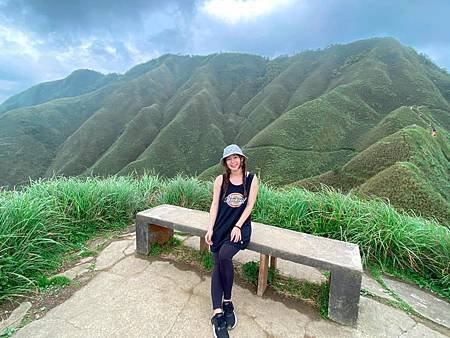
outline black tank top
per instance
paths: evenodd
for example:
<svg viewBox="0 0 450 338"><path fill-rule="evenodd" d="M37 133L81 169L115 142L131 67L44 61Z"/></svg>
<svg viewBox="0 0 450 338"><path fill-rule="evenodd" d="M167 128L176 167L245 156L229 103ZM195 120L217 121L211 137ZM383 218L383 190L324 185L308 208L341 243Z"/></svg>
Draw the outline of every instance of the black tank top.
<svg viewBox="0 0 450 338"><path fill-rule="evenodd" d="M212 244L210 248L212 252L218 251L225 241L230 241L230 234L232 229L242 214L247 205L248 197L250 193L250 189L254 174L249 173L246 178L246 188L247 196L244 198L244 185L235 185L230 182L227 189L226 195L224 198L224 185L222 181L218 211L213 229ZM245 221L241 229L241 240L238 242L229 242L233 245L242 250L245 249L250 241L251 233L251 214Z"/></svg>

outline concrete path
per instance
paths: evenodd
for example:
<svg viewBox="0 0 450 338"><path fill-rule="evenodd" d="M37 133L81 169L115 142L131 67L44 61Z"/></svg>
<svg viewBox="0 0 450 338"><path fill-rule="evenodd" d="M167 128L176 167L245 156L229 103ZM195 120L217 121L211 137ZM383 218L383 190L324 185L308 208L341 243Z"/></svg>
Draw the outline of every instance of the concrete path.
<svg viewBox="0 0 450 338"><path fill-rule="evenodd" d="M18 331L13 337L208 337L213 336L209 321L211 309L209 275L200 275L194 271L180 268L175 263L154 259L146 259L135 257L134 250L135 246L134 237L130 236L110 244L96 259L95 268L98 271L90 281L63 303L50 310L43 318L33 321ZM295 302L269 296L261 298L251 291L237 285L233 288L233 296L239 323L236 328L230 332L230 337L400 337L450 337L449 330L426 320L410 317L402 311L381 303L371 298L361 297L359 322L357 328L346 327L321 318L313 308L300 302ZM306 270L296 269L291 266L282 268L287 269L294 275L299 273L304 277ZM320 272L310 272L312 278L320 279ZM186 238L185 244L190 245Z"/></svg>

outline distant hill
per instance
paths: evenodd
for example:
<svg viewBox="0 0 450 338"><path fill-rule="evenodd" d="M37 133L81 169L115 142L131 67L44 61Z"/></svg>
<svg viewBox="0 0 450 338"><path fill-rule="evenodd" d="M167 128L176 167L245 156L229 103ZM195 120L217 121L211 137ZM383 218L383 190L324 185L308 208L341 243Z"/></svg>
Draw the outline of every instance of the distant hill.
<svg viewBox="0 0 450 338"><path fill-rule="evenodd" d="M119 74L113 74L105 75L91 70L81 69L73 72L66 79L54 81L39 84L28 89L23 92L13 96L5 101L0 106L0 114L13 109L17 108L37 105L54 99L78 96L97 89L119 78Z"/></svg>
<svg viewBox="0 0 450 338"><path fill-rule="evenodd" d="M60 89L73 74L47 90L41 87L40 99L29 99L32 88L6 101L0 108L7 109L0 117L0 185L25 184L27 179L54 175L103 175L150 171L171 177L181 172L207 179L221 171L217 164L224 145L234 142L243 146L250 159L249 164L264 180L276 185L300 185L314 189L322 183L345 190L356 189L360 192L389 198L394 205L448 222L450 94L450 75L411 48L403 46L393 38L374 38L270 60L256 55L226 53L198 56L166 55L135 67L124 74L111 77L91 74L93 79L79 82L78 92ZM421 201L410 202L405 196L409 192ZM15 102L14 109L5 107L6 102ZM431 136L431 127L437 128L437 136Z"/></svg>
<svg viewBox="0 0 450 338"><path fill-rule="evenodd" d="M450 169L449 165L450 153L449 143L441 137L431 138L428 129L415 125L411 125L383 138L354 157L344 165L322 174L296 182L290 185L303 187L313 190L321 189L321 184L332 186L345 192L352 190L367 195L373 195L388 199L395 207L405 210L413 210L418 214L428 217L434 217L442 221L450 219L450 184L449 179Z"/></svg>

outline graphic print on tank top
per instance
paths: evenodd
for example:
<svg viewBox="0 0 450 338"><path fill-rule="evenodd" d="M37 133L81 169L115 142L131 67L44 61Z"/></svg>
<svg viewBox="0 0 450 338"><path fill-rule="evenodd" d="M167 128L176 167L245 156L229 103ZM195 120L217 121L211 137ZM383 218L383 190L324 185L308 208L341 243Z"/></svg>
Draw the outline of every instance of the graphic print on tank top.
<svg viewBox="0 0 450 338"><path fill-rule="evenodd" d="M230 193L229 195L225 197L224 202L228 204L228 206L229 206L233 208L237 208L244 204L247 199L248 198L244 197L241 193L239 193L233 192L235 193Z"/></svg>

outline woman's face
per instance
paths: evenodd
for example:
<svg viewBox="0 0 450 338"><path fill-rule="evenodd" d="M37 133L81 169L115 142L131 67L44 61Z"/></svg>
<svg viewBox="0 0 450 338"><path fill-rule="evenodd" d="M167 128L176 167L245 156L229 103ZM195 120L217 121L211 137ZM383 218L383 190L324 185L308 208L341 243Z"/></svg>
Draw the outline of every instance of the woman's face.
<svg viewBox="0 0 450 338"><path fill-rule="evenodd" d="M232 171L236 171L240 169L241 167L241 163L242 161L240 156L235 154L231 155L226 158L226 164L228 168Z"/></svg>

